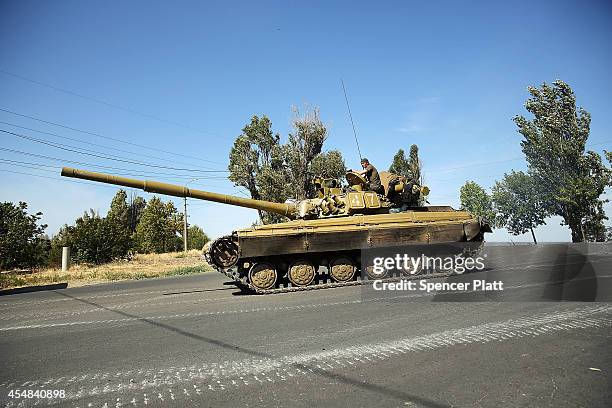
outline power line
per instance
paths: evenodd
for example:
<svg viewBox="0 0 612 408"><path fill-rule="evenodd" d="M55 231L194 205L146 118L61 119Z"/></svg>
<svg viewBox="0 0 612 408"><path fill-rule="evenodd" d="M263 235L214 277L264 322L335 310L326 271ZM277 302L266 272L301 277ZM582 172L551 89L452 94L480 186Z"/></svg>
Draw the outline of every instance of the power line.
<svg viewBox="0 0 612 408"><path fill-rule="evenodd" d="M216 136L198 128L175 121L162 118L156 116L119 105L111 103L66 89L62 88L39 81L16 74L2 69L0 69L0 73L28 82L77 97L113 108L121 110L151 119L170 124L201 133L210 136L216 137Z"/></svg>
<svg viewBox="0 0 612 408"><path fill-rule="evenodd" d="M99 168L107 169L116 171L127 172L133 172L133 169L128 169L110 166L89 163L71 160L38 154L0 147L0 151L4 151L12 153L56 161L63 163L68 163ZM146 173L155 174L154 178L158 175L169 175L168 173L164 173L151 171L146 171ZM187 175L171 175L174 176L188 178L193 176ZM207 178L207 176L202 176L199 178ZM151 177L149 176L143 176L146 177Z"/></svg>
<svg viewBox="0 0 612 408"><path fill-rule="evenodd" d="M2 158L0 158L0 161L13 163L16 164L22 164L38 166L43 167L59 169L61 167L59 166L47 165L43 164L35 163L20 161L13 160Z"/></svg>
<svg viewBox="0 0 612 408"><path fill-rule="evenodd" d="M10 165L18 167L24 167L31 168L52 173L57 174L61 168L61 166L48 165L44 164L28 162L0 158L0 162ZM126 173L121 172L116 175L139 177L143 178L147 178L151 176L149 176L144 174ZM169 181L176 183L180 183L181 181L176 182L177 178L156 175L155 178L160 180ZM212 180L217 179L216 177L204 177L200 179L209 181ZM215 187L207 184L199 183L199 185L204 185L208 187ZM218 179L227 179L223 177L219 177ZM46 169L42 169L39 167L45 167ZM46 170L49 168L56 170Z"/></svg>
<svg viewBox="0 0 612 408"><path fill-rule="evenodd" d="M52 136L59 138L73 141L102 148L121 152L135 155L139 155L144 157L149 158L165 161L170 161L174 163L183 164L187 164L185 163L175 162L171 160L155 156L151 156L131 151L103 145L91 142L76 138L72 138L67 136L61 135L54 133L35 129L7 122L1 121L0 120L0 124L3 124L18 128L35 132ZM229 172L226 170L207 170L210 172Z"/></svg>
<svg viewBox="0 0 612 408"><path fill-rule="evenodd" d="M66 178L60 178L47 176L43 175L24 172L6 169L0 168L0 172L5 172L23 175L31 176L53 180L58 181L64 182L68 182L82 184L92 186L92 185L101 187L117 189L126 189L132 191L140 191L140 189L136 189L122 186L111 185L92 181L82 181ZM40 171L47 171L51 172L53 171L34 168L31 168ZM171 198L172 200L177 198Z"/></svg>
<svg viewBox="0 0 612 408"><path fill-rule="evenodd" d="M80 148L68 145L48 141L1 129L0 131L9 134L28 140L50 146L62 150L89 156L115 161L149 167L173 170L194 172L203 173L209 172L209 170L203 170L173 167L140 162L134 161L132 160L106 156L96 153L89 153L86 151L92 152L92 150Z"/></svg>
<svg viewBox="0 0 612 408"><path fill-rule="evenodd" d="M57 174L57 172L52 170L44 169L39 167L33 166L23 165L19 165L7 163L0 163L1 164L3 164L16 167L30 169L40 171L49 172L47 173Z"/></svg>
<svg viewBox="0 0 612 408"><path fill-rule="evenodd" d="M224 163L208 160L193 156L173 152L148 146L126 141L97 133L76 128L63 124L42 119L1 108L0 111L17 116L26 118L47 124L90 135L134 146L164 153L173 155L197 160L226 166Z"/></svg>
<svg viewBox="0 0 612 408"><path fill-rule="evenodd" d="M0 172L5 172L17 174L24 175L32 176L42 178L54 180L58 181L76 183L90 185L97 185L101 187L112 188L116 189L119 188L123 189L126 188L131 190L135 190L128 187L113 186L111 185L103 184L92 182L82 182L77 180L65 179L47 176L37 174L22 172L11 170L4 169L0 169Z"/></svg>
<svg viewBox="0 0 612 408"><path fill-rule="evenodd" d="M84 148L60 143L52 142L46 139L41 139L30 136L15 133L0 129L0 131L4 132L29 140L59 148L58 146L61 146L65 148L78 149L77 153L86 154L78 151L89 152L95 154L97 158L98 155L103 155L106 153ZM204 173L227 173L227 170L211 170L189 169L184 169L141 162L136 162L127 157L117 156L111 157L105 156L98 156L110 160L121 161L128 163L144 165L151 167L165 168L168 169Z"/></svg>

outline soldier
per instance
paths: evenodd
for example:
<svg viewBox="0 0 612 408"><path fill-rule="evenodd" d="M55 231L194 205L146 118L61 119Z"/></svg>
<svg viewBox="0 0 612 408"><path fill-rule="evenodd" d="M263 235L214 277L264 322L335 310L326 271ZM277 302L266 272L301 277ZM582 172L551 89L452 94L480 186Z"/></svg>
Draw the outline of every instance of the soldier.
<svg viewBox="0 0 612 408"><path fill-rule="evenodd" d="M373 191L379 194L384 194L384 189L381 183L381 179L377 170L372 164L370 164L368 158L362 158L361 163L363 170L355 172L365 177L368 182L365 187L368 190Z"/></svg>

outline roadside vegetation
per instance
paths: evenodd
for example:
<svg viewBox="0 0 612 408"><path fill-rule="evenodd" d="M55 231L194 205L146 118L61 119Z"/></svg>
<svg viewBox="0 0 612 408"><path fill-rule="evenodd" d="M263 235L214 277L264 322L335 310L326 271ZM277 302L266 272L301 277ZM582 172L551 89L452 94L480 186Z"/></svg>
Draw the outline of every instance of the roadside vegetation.
<svg viewBox="0 0 612 408"><path fill-rule="evenodd" d="M179 213L172 203L154 197L147 202L142 197L134 196L128 200L125 190L119 190L113 198L107 215L103 217L93 210L87 211L71 225L64 225L56 235L50 238L45 233L46 225L40 223L42 213L29 214L27 203L0 202L0 289L65 282L75 285L130 279L141 279L203 272L210 269L200 257L201 250L208 240L203 230L195 224L188 227L188 253L177 252L183 250L183 215ZM65 245L70 247L72 265L69 271L61 272L62 249Z"/></svg>
<svg viewBox="0 0 612 408"><path fill-rule="evenodd" d="M544 223L549 216L560 216L571 232L572 242L600 242L612 240L612 228L605 225L603 221L608 219L604 211L604 204L609 201L602 197L606 189L612 186L612 152L603 150L607 165L598 152L586 149L590 132L591 115L584 108L577 108L575 95L571 87L559 79L550 84L543 83L541 87L529 87L530 98L524 104L532 119L517 115L513 119L521 136L520 145L527 163L527 173L513 170L495 183L490 194L483 187L472 181L467 181L460 189L461 207L485 218L496 227L506 227L514 236L530 232L534 243L538 243L533 229Z"/></svg>
<svg viewBox="0 0 612 408"><path fill-rule="evenodd" d="M44 268L28 271L0 272L0 289L6 289L18 287L62 283L66 282L71 286L78 286L111 281L128 280L136 280L194 274L213 270L206 262L201 259L201 250L191 250L186 253L178 252L155 254L138 254L128 261L122 260L99 265L82 263L74 265L69 270L64 272L59 268Z"/></svg>

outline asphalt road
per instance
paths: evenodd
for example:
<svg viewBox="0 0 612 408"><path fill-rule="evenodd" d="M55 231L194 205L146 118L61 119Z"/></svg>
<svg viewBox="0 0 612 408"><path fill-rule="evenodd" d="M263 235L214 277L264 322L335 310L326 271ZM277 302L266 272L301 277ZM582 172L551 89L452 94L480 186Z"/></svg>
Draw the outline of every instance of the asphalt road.
<svg viewBox="0 0 612 408"><path fill-rule="evenodd" d="M459 293L427 293L420 291L376 292L370 287L351 287L273 295L243 296L217 272L177 278L109 284L0 297L0 405L10 407L58 405L85 407L198 406L276 406L283 407L342 406L440 407L461 406L589 407L612 406L612 331L612 246L556 246L537 247L488 248L488 269L438 281L501 280L504 284L504 291L466 291ZM65 390L65 398L9 398L9 390Z"/></svg>

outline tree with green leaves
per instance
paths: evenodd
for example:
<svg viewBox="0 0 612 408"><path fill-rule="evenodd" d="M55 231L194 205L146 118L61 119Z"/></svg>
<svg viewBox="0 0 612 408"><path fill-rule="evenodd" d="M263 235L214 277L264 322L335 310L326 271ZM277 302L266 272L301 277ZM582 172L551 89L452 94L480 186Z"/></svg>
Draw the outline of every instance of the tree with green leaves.
<svg viewBox="0 0 612 408"><path fill-rule="evenodd" d="M203 230L203 229L196 225L191 225L188 229L188 233L187 235L188 239L188 243L187 245L188 249L193 249L202 250L205 244L209 241L209 237L207 235Z"/></svg>
<svg viewBox="0 0 612 408"><path fill-rule="evenodd" d="M345 162L340 151L336 150L331 150L326 152L322 152L318 154L311 160L310 170L312 177L320 176L326 178L332 178L342 181L347 171ZM310 198L313 195L309 195Z"/></svg>
<svg viewBox="0 0 612 408"><path fill-rule="evenodd" d="M105 221L108 225L110 231L111 245L111 255L113 259L118 258L125 257L132 247L132 232L130 229L130 207L127 202L127 195L124 189L120 189L112 199L109 211L106 216Z"/></svg>
<svg viewBox="0 0 612 408"><path fill-rule="evenodd" d="M519 235L530 231L535 244L537 244L534 228L540 225L545 224L545 220L548 215L543 201L539 193L537 184L533 177L520 171L516 172L513 171L509 174L504 174L504 178L500 181L496 182L492 190L492 199L494 211L497 215L497 225L506 228L512 235Z"/></svg>
<svg viewBox="0 0 612 408"><path fill-rule="evenodd" d="M248 190L253 199L270 201L283 202L289 197L287 186L287 177L283 164L283 154L279 135L273 133L271 120L266 116L261 117L253 116L249 124L242 129L242 133L235 141L229 155L229 178L235 185L243 187ZM263 223L278 222L283 217L258 210L260 219Z"/></svg>
<svg viewBox="0 0 612 408"><path fill-rule="evenodd" d="M134 237L136 249L141 252L148 253L152 252L157 253L176 251L180 249L182 245L182 240L179 234L182 230L183 216L178 211L172 202L165 203L157 197L153 197L147 204L143 212L139 223L136 228L136 232Z"/></svg>
<svg viewBox="0 0 612 408"><path fill-rule="evenodd" d="M340 151L323 152L322 147L326 138L327 130L320 117L318 108L309 108L302 114L295 108L292 123L293 129L286 144L281 144L279 135L273 133L271 121L265 116L261 117L254 116L249 124L243 128L242 133L235 141L230 153L229 178L235 185L245 187L254 199L278 202L283 202L289 199L301 199L313 197L315 192L312 180L315 176L341 178L347 170ZM260 221L265 224L286 220L284 216L259 211Z"/></svg>
<svg viewBox="0 0 612 408"><path fill-rule="evenodd" d="M460 191L461 209L466 210L487 220L493 226L495 226L496 219L496 215L494 211L491 198L483 188L473 181L468 181L461 187Z"/></svg>
<svg viewBox="0 0 612 408"><path fill-rule="evenodd" d="M38 223L43 213L28 214L27 209L27 205L24 201L17 204L10 202L4 202L0 204L0 270L35 267L41 265L46 261L50 245L50 241L44 234L47 225Z"/></svg>
<svg viewBox="0 0 612 408"><path fill-rule="evenodd" d="M113 240L111 224L106 222L104 218L100 217L98 213L91 208L89 212L85 212L82 217L77 218L74 225L65 227L65 231L61 233L65 238L63 245L71 247L71 256L76 262L98 264L110 262L114 259L113 248Z"/></svg>
<svg viewBox="0 0 612 408"><path fill-rule="evenodd" d="M411 178L412 176L410 169L410 161L406 158L404 150L400 148L396 154L394 155L392 163L388 170L390 173L397 174L403 176L407 178Z"/></svg>
<svg viewBox="0 0 612 408"><path fill-rule="evenodd" d="M570 86L562 81L558 80L551 85L544 83L540 88L528 87L530 96L525 105L527 111L534 116L531 120L519 115L513 118L522 137L521 146L529 166L529 172L534 178L540 194L549 213L561 216L564 224L570 228L573 242L579 242L587 240L600 240L604 231L603 220L607 219L603 211L603 204L607 201L600 199L605 187L610 184L610 171L603 163L599 154L585 149L590 130L591 115L585 110L577 107L574 93Z"/></svg>
<svg viewBox="0 0 612 408"><path fill-rule="evenodd" d="M129 218L129 228L132 233L136 232L136 227L138 224L143 211L146 206L146 200L142 197L138 196L134 193L131 193L129 203L128 220Z"/></svg>
<svg viewBox="0 0 612 408"><path fill-rule="evenodd" d="M327 130L320 118L319 109L315 107L307 107L305 112L301 115L299 110L294 107L294 116L292 121L293 131L289 136L289 140L283 147L285 167L289 176L291 198L301 200L315 196L315 190L312 180L317 176L342 180L346 173L346 165L341 154L337 149L323 153L322 149L327 136Z"/></svg>
<svg viewBox="0 0 612 408"><path fill-rule="evenodd" d="M422 184L422 164L418 152L418 147L416 144L412 144L410 149L409 158L409 169L412 179L416 181L418 184Z"/></svg>
<svg viewBox="0 0 612 408"><path fill-rule="evenodd" d="M420 185L422 185L422 164L418 152L418 146L415 144L411 144L408 158L406 158L405 153L403 149L399 149L397 153L394 155L392 163L389 168L389 172L403 176L409 180L414 181ZM420 197L416 205L421 206L425 204L425 199Z"/></svg>
<svg viewBox="0 0 612 408"><path fill-rule="evenodd" d="M293 107L294 115L292 122L293 132L289 134L288 142L283 146L284 158L288 175L292 185L293 199L302 200L312 195L314 189L311 182L314 175L312 173L311 164L314 158L321 153L323 145L327 135L327 130L320 118L319 112L318 108L308 109L302 116L296 107Z"/></svg>
<svg viewBox="0 0 612 408"><path fill-rule="evenodd" d="M406 158L405 153L403 149L399 149L397 153L394 155L392 163L389 168L389 172L403 176L410 180L414 180L421 185L422 181L422 164L419 157L418 150L418 146L415 144L411 144L408 158Z"/></svg>

